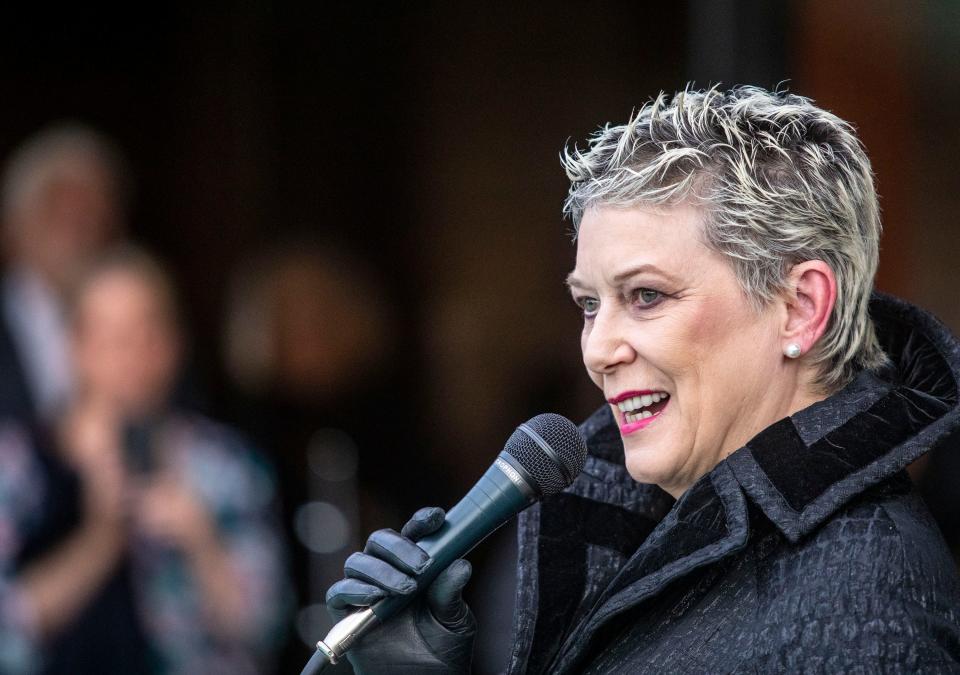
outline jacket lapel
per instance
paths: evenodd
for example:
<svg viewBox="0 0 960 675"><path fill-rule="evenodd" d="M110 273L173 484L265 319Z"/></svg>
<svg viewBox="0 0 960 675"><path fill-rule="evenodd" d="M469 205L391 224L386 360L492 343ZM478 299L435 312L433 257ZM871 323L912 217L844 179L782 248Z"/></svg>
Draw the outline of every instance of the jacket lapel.
<svg viewBox="0 0 960 675"><path fill-rule="evenodd" d="M671 582L695 570L720 560L744 548L749 538L749 521L747 504L743 492L728 466L722 465L691 488L660 523L607 587L584 619L568 635L558 657L549 670L553 673L576 672L581 657L591 651L603 627L612 620L656 595Z"/></svg>
<svg viewBox="0 0 960 675"><path fill-rule="evenodd" d="M543 673L560 648L564 636L582 620L594 601L672 507L675 500L657 487L636 483L625 470L621 440L608 407L604 406L580 427L590 451L583 471L567 491L547 498L522 513L519 524L519 554L517 599L514 620L516 637L508 670L511 675Z"/></svg>

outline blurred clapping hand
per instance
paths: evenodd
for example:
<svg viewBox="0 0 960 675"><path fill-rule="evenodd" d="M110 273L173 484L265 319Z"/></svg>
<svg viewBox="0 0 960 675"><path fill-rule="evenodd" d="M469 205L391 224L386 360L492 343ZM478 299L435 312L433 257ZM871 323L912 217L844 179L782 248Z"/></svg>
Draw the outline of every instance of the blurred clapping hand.
<svg viewBox="0 0 960 675"><path fill-rule="evenodd" d="M129 246L107 252L79 279L69 309L72 358L77 387L55 428L50 458L36 463L39 484L23 487L24 494L48 491L56 475L70 474L68 494L62 505L71 514L53 537L44 534L36 559L7 581L18 588L29 626L26 631L41 662L54 653L53 645L68 642L75 646L63 666L70 671L81 658L98 672L260 672L278 641L287 591L282 538L274 511L275 483L268 467L235 431L176 405L172 394L181 363L180 324L169 279L155 261L141 250ZM127 654L113 654L110 645L122 643Z"/></svg>

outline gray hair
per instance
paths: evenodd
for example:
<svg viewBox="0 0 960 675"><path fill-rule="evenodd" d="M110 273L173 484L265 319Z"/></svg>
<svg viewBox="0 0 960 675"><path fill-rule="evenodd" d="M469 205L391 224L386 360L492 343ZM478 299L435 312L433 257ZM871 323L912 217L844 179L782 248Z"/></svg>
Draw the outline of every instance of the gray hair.
<svg viewBox="0 0 960 675"><path fill-rule="evenodd" d="M125 205L132 187L127 179L125 158L111 140L89 127L80 123L67 121L56 123L41 130L21 143L8 158L4 171L0 195L3 219L7 223L46 188L49 184L65 175L69 176L93 166L101 167L112 182L121 205Z"/></svg>
<svg viewBox="0 0 960 675"><path fill-rule="evenodd" d="M878 368L887 362L867 309L877 266L881 225L870 162L851 125L800 96L745 86L722 92L715 88L704 91L684 90L669 98L663 93L642 107L624 126L605 125L590 137L587 149L565 148L560 158L571 183L563 211L578 229L584 210L596 205L624 207L692 202L705 207L704 243L728 257L742 290L759 311L787 289L791 266L807 260L824 260L837 277L837 300L826 331L807 357L818 370L816 384L829 392L848 382L859 369Z"/></svg>

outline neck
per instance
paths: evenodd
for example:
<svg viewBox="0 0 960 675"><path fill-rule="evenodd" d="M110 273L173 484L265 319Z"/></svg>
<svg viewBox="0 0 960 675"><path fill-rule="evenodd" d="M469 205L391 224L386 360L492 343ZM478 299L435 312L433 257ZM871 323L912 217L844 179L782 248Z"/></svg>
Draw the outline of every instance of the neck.
<svg viewBox="0 0 960 675"><path fill-rule="evenodd" d="M819 391L813 384L812 373L800 368L800 364L795 364L796 368L788 379L780 380L784 383L778 387L769 389L757 399L763 403L755 407L749 419L734 421L722 446L716 454L716 461L703 469L691 480L685 482L681 485L658 485L676 499L680 498L699 478L708 473L725 458L742 447L759 433L773 424L829 396Z"/></svg>

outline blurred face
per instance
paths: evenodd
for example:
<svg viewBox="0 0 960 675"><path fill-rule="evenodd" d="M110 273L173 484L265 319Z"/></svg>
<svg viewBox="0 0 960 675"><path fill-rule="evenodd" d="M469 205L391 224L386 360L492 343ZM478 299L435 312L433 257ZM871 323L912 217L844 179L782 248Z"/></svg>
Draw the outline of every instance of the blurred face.
<svg viewBox="0 0 960 675"><path fill-rule="evenodd" d="M74 355L79 387L83 393L115 408L121 415L135 417L150 413L165 402L174 379L178 363L179 343L167 303L151 284L127 271L109 271L94 280L80 298L75 322Z"/></svg>
<svg viewBox="0 0 960 675"><path fill-rule="evenodd" d="M114 237L121 228L121 215L112 179L104 168L95 163L79 162L69 171L64 170L58 178L49 182L22 211L12 229L17 256L45 276L54 286L63 288L70 282L77 270Z"/></svg>
<svg viewBox="0 0 960 675"><path fill-rule="evenodd" d="M757 432L789 413L796 382L786 373L780 339L781 311L776 302L759 314L743 294L727 260L701 243L702 213L691 206L658 209L597 207L585 212L578 234L576 266L569 279L570 291L585 315L581 346L586 370L610 404L624 443L627 470L637 481L658 484L676 497Z"/></svg>

